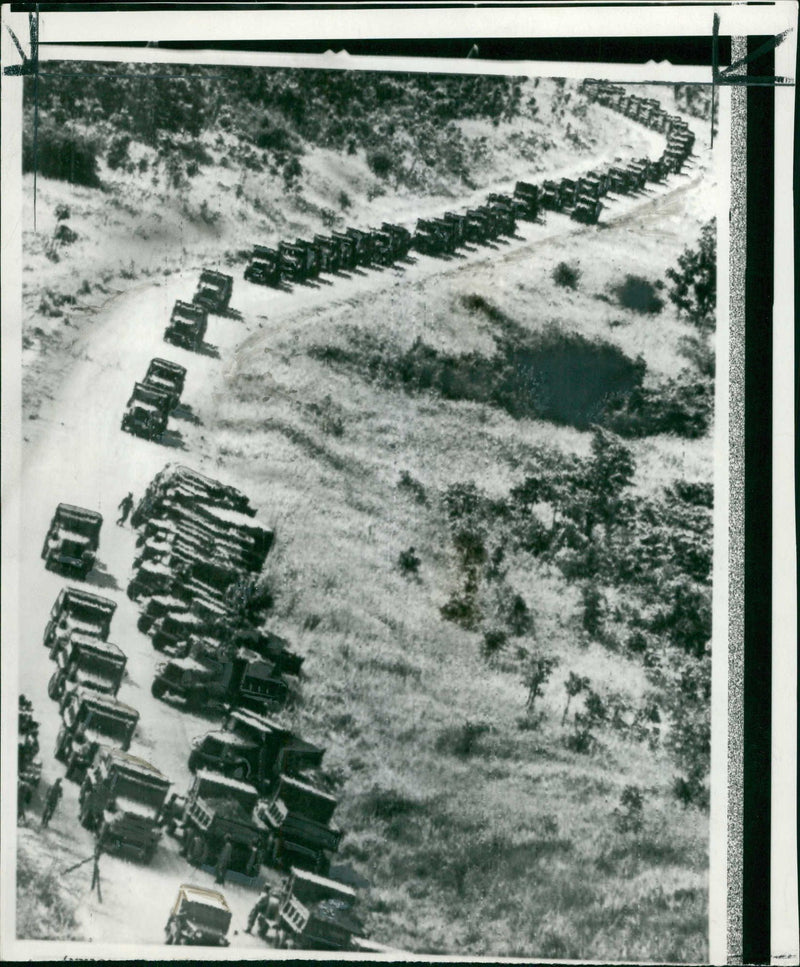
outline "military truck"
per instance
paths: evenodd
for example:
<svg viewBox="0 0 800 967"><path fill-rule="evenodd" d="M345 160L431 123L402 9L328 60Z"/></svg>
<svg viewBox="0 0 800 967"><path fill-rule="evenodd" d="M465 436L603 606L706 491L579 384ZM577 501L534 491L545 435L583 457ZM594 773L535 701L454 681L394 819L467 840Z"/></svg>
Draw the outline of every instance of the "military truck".
<svg viewBox="0 0 800 967"><path fill-rule="evenodd" d="M140 715L137 710L110 697L88 689L76 688L68 692L61 705L62 724L56 740L55 755L58 760L66 763L68 778L80 782L91 764L100 745L113 745L127 752Z"/></svg>
<svg viewBox="0 0 800 967"><path fill-rule="evenodd" d="M280 256L277 250L265 246L255 245L249 263L244 272L244 279L255 284L277 287L281 280Z"/></svg>
<svg viewBox="0 0 800 967"><path fill-rule="evenodd" d="M50 524L43 546L42 557L48 570L57 570L77 573L81 578L85 578L94 566L103 518L100 513L61 502L57 507Z"/></svg>
<svg viewBox="0 0 800 967"><path fill-rule="evenodd" d="M177 898L165 927L166 945L229 946L227 935L233 915L223 895L217 891L186 884L182 884L179 888Z"/></svg>
<svg viewBox="0 0 800 967"><path fill-rule="evenodd" d="M239 648L230 659L217 661L207 657L186 656L159 663L151 690L154 697L160 699L167 695L182 700L187 708L211 711L229 706L251 708L257 711L268 711L283 708L289 696L289 685L276 671L273 664L265 662L254 652Z"/></svg>
<svg viewBox="0 0 800 967"><path fill-rule="evenodd" d="M320 272L334 274L340 269L340 245L331 237L315 234L313 238L313 243L317 251Z"/></svg>
<svg viewBox="0 0 800 967"><path fill-rule="evenodd" d="M551 210L560 211L563 206L560 185L554 181L550 180L546 180L542 185L540 191L540 203L542 208Z"/></svg>
<svg viewBox="0 0 800 967"><path fill-rule="evenodd" d="M188 763L189 769L194 772L200 769L210 769L237 779L245 779L255 785L264 794L270 793L280 775L304 776L321 765L325 750L296 736L290 729L275 719L241 707L229 713L221 729L193 738Z"/></svg>
<svg viewBox="0 0 800 967"><path fill-rule="evenodd" d="M100 746L82 782L79 797L81 826L96 832L100 848L105 852L127 855L148 863L152 860L161 838L158 822L168 793L170 782L161 772L145 760L113 748Z"/></svg>
<svg viewBox="0 0 800 967"><path fill-rule="evenodd" d="M345 232L332 231L332 240L337 244L339 251L339 259L340 269L348 270L354 268L358 265L357 249L355 239Z"/></svg>
<svg viewBox="0 0 800 967"><path fill-rule="evenodd" d="M185 384L186 370L183 366L161 358L155 358L150 361L144 381L145 384L150 385L167 393L169 397L169 408L171 412L178 406Z"/></svg>
<svg viewBox="0 0 800 967"><path fill-rule="evenodd" d="M424 254L435 256L452 253L455 248L453 226L435 219L418 219L414 236L414 248Z"/></svg>
<svg viewBox="0 0 800 967"><path fill-rule="evenodd" d="M410 250L412 238L411 233L404 227L393 223L383 222L380 229L392 238L392 252L394 260L398 260L406 258Z"/></svg>
<svg viewBox="0 0 800 967"><path fill-rule="evenodd" d="M304 661L304 657L292 651L287 640L269 631L265 631L261 629L247 628L236 631L233 639L233 643L250 649L258 654L261 658L274 664L276 671L283 675L296 676L300 674Z"/></svg>
<svg viewBox="0 0 800 967"><path fill-rule="evenodd" d="M182 503L191 506L199 504L222 507L237 510L249 517L254 517L257 511L252 508L246 495L234 488L185 466L169 463L153 479L131 515L131 526L137 528L156 518L166 519L172 505Z"/></svg>
<svg viewBox="0 0 800 967"><path fill-rule="evenodd" d="M346 951L355 949L353 941L356 937L361 938L364 932L364 924L354 912L357 896L353 888L337 881L297 868L292 869L284 884L276 893L267 915L260 918L257 925L259 935L272 947L279 949L296 949L322 951Z"/></svg>
<svg viewBox="0 0 800 967"><path fill-rule="evenodd" d="M169 613L186 613L189 609L189 602L181 598L167 594L159 594L148 598L137 620L137 629L142 633L147 634L155 621Z"/></svg>
<svg viewBox="0 0 800 967"><path fill-rule="evenodd" d="M190 350L198 350L203 344L207 330L207 311L203 306L178 300L175 304L172 311L169 323L164 333L164 340Z"/></svg>
<svg viewBox="0 0 800 967"><path fill-rule="evenodd" d="M151 626L149 632L154 650L178 657L188 654L191 638L202 629L203 623L200 618L190 612L179 611L174 613L169 612L156 619Z"/></svg>
<svg viewBox="0 0 800 967"><path fill-rule="evenodd" d="M71 586L62 589L51 609L49 621L45 629L43 641L45 647L53 651L54 647L63 647L72 631L104 640L108 637L111 621L116 609L116 602Z"/></svg>
<svg viewBox="0 0 800 967"><path fill-rule="evenodd" d="M338 850L344 833L330 822L337 805L336 799L316 786L300 779L282 774L278 779L269 798L259 801L256 814L271 832L267 861L276 866L308 868L318 873L327 873L330 866L329 855Z"/></svg>
<svg viewBox="0 0 800 967"><path fill-rule="evenodd" d="M514 198L518 201L517 211L519 216L530 221L535 221L539 213L539 186L523 181L518 181L515 186L514 191Z"/></svg>
<svg viewBox="0 0 800 967"><path fill-rule="evenodd" d="M166 805L162 816L167 828L181 843L181 851L194 866L216 863L227 836L233 847L227 869L249 876L258 875L259 857L265 854L267 833L259 821L254 818L254 811L258 798L257 790L250 784L201 770L196 776L186 796L173 795Z"/></svg>
<svg viewBox="0 0 800 967"><path fill-rule="evenodd" d="M122 430L151 441L159 440L167 428L170 405L170 395L162 390L143 382L136 382L127 404L121 423Z"/></svg>
<svg viewBox="0 0 800 967"><path fill-rule="evenodd" d="M193 297L193 303L203 307L209 312L220 314L224 314L228 311L233 287L233 281L232 277L217 271L208 269L202 269L197 289Z"/></svg>
<svg viewBox="0 0 800 967"><path fill-rule="evenodd" d="M143 561L138 567L126 590L128 597L132 600L136 601L143 597L159 595L163 596L172 595L175 583L175 576L171 568L160 561Z"/></svg>
<svg viewBox="0 0 800 967"><path fill-rule="evenodd" d="M48 694L51 699L60 701L64 695L68 684L88 688L107 695L116 696L124 675L127 659L125 653L115 644L73 631L69 636L55 651L55 658L58 666L48 684Z"/></svg>

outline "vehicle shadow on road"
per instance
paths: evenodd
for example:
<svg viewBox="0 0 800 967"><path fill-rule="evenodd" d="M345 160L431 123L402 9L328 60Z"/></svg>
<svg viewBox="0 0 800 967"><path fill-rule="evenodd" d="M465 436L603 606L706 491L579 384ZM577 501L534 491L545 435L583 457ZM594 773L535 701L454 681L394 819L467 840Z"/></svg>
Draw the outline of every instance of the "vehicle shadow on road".
<svg viewBox="0 0 800 967"><path fill-rule="evenodd" d="M166 430L162 435L158 442L164 446L176 449L185 450L186 446L183 439L183 435L178 430Z"/></svg>
<svg viewBox="0 0 800 967"><path fill-rule="evenodd" d="M223 318L226 318L235 320L239 320L243 319L243 314L238 310L230 308L224 311L215 313L212 314L218 315Z"/></svg>
<svg viewBox="0 0 800 967"><path fill-rule="evenodd" d="M181 403L173 411L172 415L177 419L182 420L193 425L202 425L202 421L194 412L190 405Z"/></svg>
<svg viewBox="0 0 800 967"><path fill-rule="evenodd" d="M199 354L213 358L218 359L221 357L217 346L206 342L204 342L194 350Z"/></svg>
<svg viewBox="0 0 800 967"><path fill-rule="evenodd" d="M96 561L93 570L89 573L85 579L87 583L100 588L112 590L119 590L120 586L113 574L107 571L106 566Z"/></svg>

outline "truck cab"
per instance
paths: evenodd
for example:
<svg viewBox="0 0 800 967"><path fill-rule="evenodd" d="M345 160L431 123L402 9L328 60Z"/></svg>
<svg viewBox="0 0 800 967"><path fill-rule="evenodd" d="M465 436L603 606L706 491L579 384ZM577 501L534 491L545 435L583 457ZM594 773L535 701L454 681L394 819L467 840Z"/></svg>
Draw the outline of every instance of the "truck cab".
<svg viewBox="0 0 800 967"><path fill-rule="evenodd" d="M345 951L353 949L353 938L363 936L364 925L354 911L357 898L355 891L349 886L298 868L293 868L278 897L279 904L275 920L268 925L264 935L268 942L279 949L295 949L321 951Z"/></svg>
<svg viewBox="0 0 800 967"><path fill-rule="evenodd" d="M177 898L165 927L167 945L229 946L227 935L233 915L223 895L217 891L186 884L182 884L179 888Z"/></svg>
<svg viewBox="0 0 800 967"><path fill-rule="evenodd" d="M115 644L73 631L63 645L55 650L56 670L52 676L48 685L48 694L50 698L59 701L64 697L68 683L116 697L124 675L127 659L125 653Z"/></svg>
<svg viewBox="0 0 800 967"><path fill-rule="evenodd" d="M217 271L208 269L202 269L197 289L193 297L193 303L201 306L210 312L223 314L228 311L233 285L232 277Z"/></svg>
<svg viewBox="0 0 800 967"><path fill-rule="evenodd" d="M42 553L46 568L77 573L81 578L85 578L94 566L103 518L99 513L62 502L57 506L44 542Z"/></svg>
<svg viewBox="0 0 800 967"><path fill-rule="evenodd" d="M156 851L161 836L158 822L171 783L161 772L147 761L114 748L100 746L82 782L79 797L81 826L97 832L100 847L105 851L124 854L149 863Z"/></svg>
<svg viewBox="0 0 800 967"><path fill-rule="evenodd" d="M116 609L116 602L71 586L61 590L50 612L50 617L44 633L43 644L50 650L63 647L71 632L76 632L104 640L108 637L111 621Z"/></svg>
<svg viewBox="0 0 800 967"><path fill-rule="evenodd" d="M204 341L207 329L207 310L200 305L179 301L174 304L169 323L164 333L164 340L190 350L196 350L200 348Z"/></svg>
<svg viewBox="0 0 800 967"><path fill-rule="evenodd" d="M156 387L143 382L136 382L126 407L121 424L121 430L151 441L158 440L166 430L170 408L170 394Z"/></svg>
<svg viewBox="0 0 800 967"><path fill-rule="evenodd" d="M230 837L232 848L228 869L247 875L258 874L259 857L265 850L266 830L253 816L259 794L251 784L200 770L185 798L174 797L166 809L167 816L173 817L168 823L181 843L182 851L193 865L201 866L216 861L226 839Z"/></svg>
<svg viewBox="0 0 800 967"><path fill-rule="evenodd" d="M153 358L150 363L143 383L153 386L169 395L169 409L174 410L180 401L185 384L186 370L183 366L161 358Z"/></svg>
<svg viewBox="0 0 800 967"><path fill-rule="evenodd" d="M329 868L329 854L336 853L344 833L331 822L337 803L335 798L313 784L291 776L281 774L269 798L259 802L256 814L272 833L270 861L276 865L295 866L310 869L318 873L325 873Z"/></svg>
<svg viewBox="0 0 800 967"><path fill-rule="evenodd" d="M188 653L190 646L190 638L199 631L202 625L202 621L191 612L169 612L158 618L153 623L149 631L153 647L158 651L179 657Z"/></svg>
<svg viewBox="0 0 800 967"><path fill-rule="evenodd" d="M255 246L251 259L244 272L244 279L255 284L270 286L278 286L281 280L280 259L278 251L262 246Z"/></svg>
<svg viewBox="0 0 800 967"><path fill-rule="evenodd" d="M62 726L57 736L55 752L56 758L67 764L67 778L80 782L92 762L100 745L113 745L127 752L140 715L137 710L113 698L88 689L75 688L67 693L61 707Z"/></svg>

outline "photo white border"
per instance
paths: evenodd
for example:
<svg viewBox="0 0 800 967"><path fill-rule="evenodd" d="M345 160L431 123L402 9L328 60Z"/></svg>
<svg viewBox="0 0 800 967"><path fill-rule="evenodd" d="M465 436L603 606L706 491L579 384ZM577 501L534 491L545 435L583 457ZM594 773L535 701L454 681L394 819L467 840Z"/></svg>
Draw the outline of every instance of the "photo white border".
<svg viewBox="0 0 800 967"><path fill-rule="evenodd" d="M125 13L48 13L40 15L40 61L65 60L213 64L333 69L422 71L578 77L593 76L622 83L640 80L690 83L709 82L710 68L667 65L585 64L428 58L357 57L342 53L303 55L65 46L80 41L224 40L268 37L272 40L333 37L370 38L607 36L612 37L710 35L714 12L721 16L720 34L777 33L797 23L788 3L758 8L722 6L680 7L680 17L666 5L633 8L617 3L604 8L473 8L445 9L324 10ZM727 568L718 569L719 554L727 561L727 501L722 508L717 488L715 535L712 784L709 911L711 964L726 958L727 894L726 880L727 802L728 735L727 634L722 642L717 631L727 624ZM772 868L773 892L783 903L773 907L773 962L787 963L797 948L794 824L785 820L794 816L796 767L795 730L773 728L773 827L783 834L773 841ZM21 184L18 135L21 125L21 81L2 79L3 270L2 305L4 340L19 338L21 322ZM3 641L17 641L15 607L20 589L12 563L20 548L19 501L14 485L20 470L21 372L11 352L3 354ZM131 945L6 940L14 935L14 845L6 834L0 843L0 933L3 957L37 960L58 956L140 958L144 948ZM791 245L776 246L775 441L784 440L787 426L793 426L792 355L791 297L793 292ZM796 721L795 603L786 601L786 586L775 591L775 630L773 722ZM793 487L792 448L785 444L785 452L775 451L775 574L794 575ZM17 652L6 647L3 656L2 699L5 712L2 734L4 788L15 763ZM791 179L793 89L784 88L776 106L776 176ZM719 143L720 187L729 183L723 157L728 113L723 107L728 90L721 89ZM723 242L728 233L725 204L720 207L720 306L727 300ZM717 411L717 446L723 457L727 483L727 400ZM5 6L2 15L24 45L28 32L27 14L11 14ZM776 189L776 230L791 233L791 212ZM0 811L4 830L16 829L14 796L2 796ZM792 74L794 61L787 43L776 52L776 73ZM216 959L264 959L267 951L225 950ZM2 63L18 63L18 52L3 29ZM147 959L177 959L182 952L148 945ZM268 959L312 959L308 952L276 953ZM336 960L397 959L337 954ZM717 359L727 361L727 333L726 329ZM431 957L406 955L402 959L430 961ZM716 485L722 471L715 460ZM458 963L461 957L436 958Z"/></svg>

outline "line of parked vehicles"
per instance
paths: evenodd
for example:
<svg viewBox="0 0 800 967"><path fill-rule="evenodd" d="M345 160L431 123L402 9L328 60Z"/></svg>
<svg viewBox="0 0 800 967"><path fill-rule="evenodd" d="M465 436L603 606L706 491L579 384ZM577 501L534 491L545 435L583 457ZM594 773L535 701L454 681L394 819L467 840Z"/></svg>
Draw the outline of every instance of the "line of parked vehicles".
<svg viewBox="0 0 800 967"><path fill-rule="evenodd" d="M461 212L448 211L441 217L418 219L413 233L401 225L384 222L380 228L363 230L352 227L326 235L316 235L310 240L280 241L276 247L255 245L243 276L248 282L275 287L310 280L323 273L346 272L358 267L388 266L407 258L411 249L433 256L450 256L461 246L483 244L501 237L515 235L518 220L537 221L545 210L568 213L573 219L590 225L597 222L603 207L602 199L610 193L626 194L641 190L647 182L661 182L670 174L680 171L691 154L695 138L682 118L666 113L657 100L628 95L618 86L588 81L584 87L589 97L666 136L668 145L656 161L646 158L591 171L577 179L546 180L540 184L518 181L512 194L490 193L484 204Z"/></svg>
<svg viewBox="0 0 800 967"><path fill-rule="evenodd" d="M244 493L186 467L168 464L152 481L130 517L137 534L137 552L126 594L140 605L138 628L164 657L157 662L151 689L154 698L219 719L219 727L193 739L186 764L195 777L186 793L170 792L172 783L159 769L131 752L140 712L118 699L128 658L109 638L116 603L74 585L63 588L52 607L43 640L56 666L47 688L62 717L54 755L65 764L67 779L80 783L80 823L96 833L100 849L150 862L165 832L178 840L182 854L196 867L214 868L225 855L225 869L256 883L263 864L289 871L281 889L259 901L255 927L271 947L371 952L388 950L364 938L355 889L328 876L344 834L333 819L337 804L321 769L325 750L296 734L281 718L282 710L298 696L303 659L281 638L259 626L256 582L275 539L272 531L255 520L256 512ZM378 231L352 229L268 248L256 245L244 276L250 282L279 285L363 265L389 265L407 257L411 248L436 256L516 232L517 218L536 220L543 210L568 212L575 220L596 223L606 193L630 193L683 168L695 139L682 119L667 114L655 100L635 97L613 84L586 83L590 98L668 136L663 156L537 185L519 181L512 195L490 194L484 206L417 222L415 233L385 222ZM157 357L134 388L122 420L122 429L150 440L161 439L185 389L186 367ZM100 513L67 504L58 504L41 550L46 567L85 580L96 564L102 520ZM225 945L232 914L222 893L183 883L166 925L167 943ZM233 278L204 268L191 303L176 301L163 338L193 351L203 347L209 312L229 315ZM29 702L20 700L19 790L29 798L41 775L36 725Z"/></svg>
<svg viewBox="0 0 800 967"><path fill-rule="evenodd" d="M127 665L124 651L109 640L116 602L79 587L64 586L53 605L42 641L56 664L47 692L58 703L61 722L54 754L66 766L66 779L79 783L80 823L96 834L100 849L147 863L153 859L164 832L175 838L190 864L213 870L226 849L225 868L256 884L264 864L289 871L271 918L260 915L257 930L272 944L309 949L348 950L379 949L361 936L364 927L353 911L355 891L326 875L344 834L332 820L337 804L321 771L324 749L304 740L280 719L281 710L298 690L303 660L282 638L236 617L237 595L246 579L260 572L274 540L272 531L259 524L245 494L186 467L168 465L152 481L131 516L139 548L127 594L142 604L138 626L167 658L156 665L152 688L154 697L221 719L219 727L193 739L186 763L195 777L186 793L171 792L171 780L151 763L131 752L140 712L118 698ZM98 551L102 516L64 503L55 511L44 546L49 567L85 578L91 569L84 548L91 548L93 565ZM168 943L223 943L231 915L222 893L184 884L166 928Z"/></svg>

